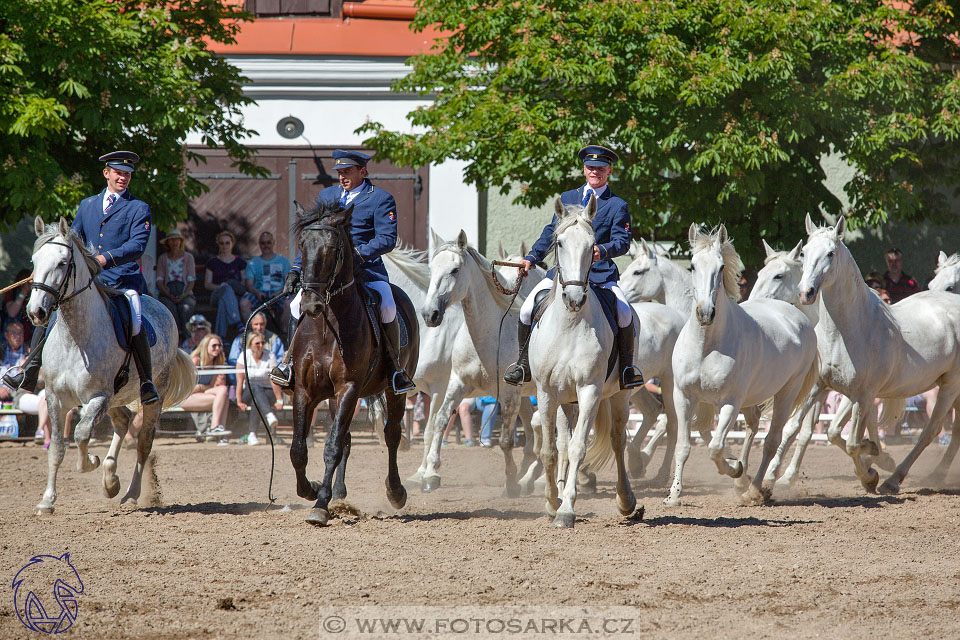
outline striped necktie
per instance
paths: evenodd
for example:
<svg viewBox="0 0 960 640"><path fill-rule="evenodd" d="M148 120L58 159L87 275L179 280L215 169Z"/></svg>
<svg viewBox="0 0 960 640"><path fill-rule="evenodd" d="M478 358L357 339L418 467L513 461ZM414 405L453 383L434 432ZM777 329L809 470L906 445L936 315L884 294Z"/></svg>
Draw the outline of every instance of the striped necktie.
<svg viewBox="0 0 960 640"><path fill-rule="evenodd" d="M584 196L582 200L581 206L586 207L589 201L591 195L594 193L592 189L588 188L584 191Z"/></svg>
<svg viewBox="0 0 960 640"><path fill-rule="evenodd" d="M110 193L107 199L107 204L104 210L104 215L108 214L111 210L113 206L118 198L117 194Z"/></svg>

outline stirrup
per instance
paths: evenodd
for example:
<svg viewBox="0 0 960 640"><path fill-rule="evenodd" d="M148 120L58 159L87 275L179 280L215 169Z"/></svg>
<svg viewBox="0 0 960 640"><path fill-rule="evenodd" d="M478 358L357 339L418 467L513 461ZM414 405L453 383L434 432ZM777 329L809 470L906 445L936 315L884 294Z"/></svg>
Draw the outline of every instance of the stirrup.
<svg viewBox="0 0 960 640"><path fill-rule="evenodd" d="M6 373L2 377L2 383L14 390L19 390L25 379L25 373L22 369L15 373L12 370Z"/></svg>
<svg viewBox="0 0 960 640"><path fill-rule="evenodd" d="M642 373L639 368L633 365L627 365L622 371L620 377L620 386L621 390L629 389L638 387L644 385L644 379Z"/></svg>
<svg viewBox="0 0 960 640"><path fill-rule="evenodd" d="M394 372L391 381L392 390L394 394L402 394L413 390L417 387L407 375L403 369Z"/></svg>
<svg viewBox="0 0 960 640"><path fill-rule="evenodd" d="M152 381L148 380L141 384L140 389L141 405L149 405L159 401L159 395L155 385Z"/></svg>
<svg viewBox="0 0 960 640"><path fill-rule="evenodd" d="M269 376L272 382L273 382L283 389L291 389L293 385L292 379L293 375L292 367L287 363L280 363L270 372Z"/></svg>
<svg viewBox="0 0 960 640"><path fill-rule="evenodd" d="M514 386L521 386L526 383L531 381L531 377L530 373L525 366L519 363L514 363L508 371L503 375L503 381Z"/></svg>

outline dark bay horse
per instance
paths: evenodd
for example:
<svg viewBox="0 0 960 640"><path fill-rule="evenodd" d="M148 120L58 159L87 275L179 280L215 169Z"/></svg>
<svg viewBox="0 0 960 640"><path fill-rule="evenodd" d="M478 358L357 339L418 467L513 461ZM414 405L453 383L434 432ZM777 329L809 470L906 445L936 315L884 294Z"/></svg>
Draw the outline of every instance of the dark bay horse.
<svg viewBox="0 0 960 640"><path fill-rule="evenodd" d="M296 206L298 218L293 228L302 256L302 318L291 346L294 375L293 417L294 423L290 458L296 473L298 496L317 502L305 520L321 527L329 520L328 505L334 493L331 481L338 466L336 498L345 496L343 475L350 444L349 428L359 399L385 393L386 423L384 434L388 450L387 497L395 508L402 508L406 501L406 492L401 482L397 466L397 455L406 395L392 393L390 382L393 370L386 337L374 333L363 293L354 278L354 260L357 256L350 231L353 206L343 209L336 203L321 203L306 213L298 202ZM324 475L321 484L308 480L305 470L308 460L306 441L311 417L318 403L330 398L334 419L324 446ZM408 371L416 371L419 345L415 308L406 294L394 285L393 290L398 312L406 326L407 344L399 355L401 365Z"/></svg>

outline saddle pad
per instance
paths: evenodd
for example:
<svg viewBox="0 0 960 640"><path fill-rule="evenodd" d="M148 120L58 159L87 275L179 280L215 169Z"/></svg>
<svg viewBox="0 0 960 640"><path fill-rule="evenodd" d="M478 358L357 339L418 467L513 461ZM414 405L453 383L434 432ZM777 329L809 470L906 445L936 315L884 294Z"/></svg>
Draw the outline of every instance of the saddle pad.
<svg viewBox="0 0 960 640"><path fill-rule="evenodd" d="M380 344L380 335L382 330L380 322L380 294L374 289L369 287L361 281L360 286L368 313L367 314L374 332L377 344ZM400 338L400 350L409 345L409 336L408 325L409 321L398 306L397 315ZM396 285L391 284L392 289L397 290ZM396 293L394 297L396 300Z"/></svg>
<svg viewBox="0 0 960 640"><path fill-rule="evenodd" d="M124 294L110 295L108 307L116 338L121 349L127 352L132 350L126 337L131 324L132 312L129 301ZM155 346L157 339L156 333L152 325L145 316L141 316L141 331L145 331L150 347Z"/></svg>

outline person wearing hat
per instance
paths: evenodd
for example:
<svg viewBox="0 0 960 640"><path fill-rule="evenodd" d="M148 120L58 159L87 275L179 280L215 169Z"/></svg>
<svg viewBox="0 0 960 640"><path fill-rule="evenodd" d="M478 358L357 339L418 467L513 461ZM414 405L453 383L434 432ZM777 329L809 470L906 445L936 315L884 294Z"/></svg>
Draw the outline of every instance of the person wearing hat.
<svg viewBox="0 0 960 640"><path fill-rule="evenodd" d="M180 348L191 354L198 346L203 337L212 331L211 323L201 314L195 314L190 319L187 324L188 337L181 343Z"/></svg>
<svg viewBox="0 0 960 640"><path fill-rule="evenodd" d="M157 264L157 287L160 301L169 309L176 320L181 340L187 338L186 321L193 315L196 305L196 300L193 294L196 278L194 256L184 250L184 238L178 229L174 228L166 234L162 242L166 250L159 258Z"/></svg>
<svg viewBox="0 0 960 640"><path fill-rule="evenodd" d="M152 378L149 344L141 328L139 296L146 292L146 284L136 261L145 251L150 234L151 211L146 203L133 197L127 188L139 156L131 151L116 151L103 155L98 159L105 164L102 172L106 182L106 188L98 194L84 199L80 204L71 227L80 237L83 243L96 249L96 260L104 270L96 277L102 284L121 290L130 302L133 311L131 348L141 382L140 395L142 404L150 404L160 400ZM41 365L40 349L36 349L22 371L15 376L4 376L4 381L12 387L34 393ZM34 340L42 339L47 330L37 327L34 333Z"/></svg>
<svg viewBox="0 0 960 640"><path fill-rule="evenodd" d="M608 184L613 164L619 159L614 151L599 145L590 145L581 149L578 154L587 183L579 188L561 193L561 204L586 206L592 196L597 199L597 210L592 222L597 243L593 249L593 261L588 280L593 284L612 291L617 298L617 310L619 361L622 366L620 377L620 389L634 388L643 384L642 373L633 365L634 343L633 316L632 309L618 285L619 272L612 259L628 252L631 238L628 206L625 201L613 194ZM520 352L518 360L503 376L504 381L513 385L520 385L531 380L528 350L532 316L536 292L553 287L553 279L556 269L552 269L542 281L530 292L521 308L518 329ZM521 263L524 278L534 264L543 260L552 245L557 218L555 215Z"/></svg>
<svg viewBox="0 0 960 640"><path fill-rule="evenodd" d="M354 263L355 277L379 294L381 319L385 335L392 345L391 353L394 367L392 386L395 393L403 393L414 389L415 385L398 361L397 355L400 344L399 324L396 319L396 307L385 266L380 256L394 249L398 237L395 199L389 192L373 185L367 177L367 164L371 158L362 152L338 150L333 152L334 166L338 174L339 184L323 189L318 195L317 202L338 203L342 209L352 205L351 233L355 248ZM291 389L293 372L288 357L292 352L292 344L284 359L271 373L271 378L282 388ZM285 278L284 294L293 294L300 277L302 257L298 255L292 268Z"/></svg>

